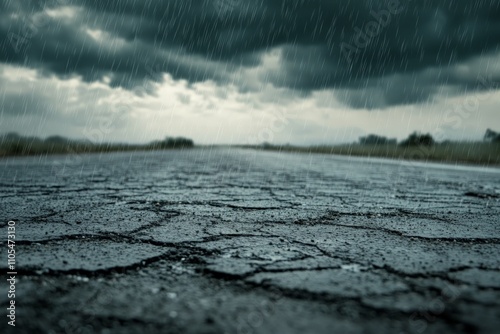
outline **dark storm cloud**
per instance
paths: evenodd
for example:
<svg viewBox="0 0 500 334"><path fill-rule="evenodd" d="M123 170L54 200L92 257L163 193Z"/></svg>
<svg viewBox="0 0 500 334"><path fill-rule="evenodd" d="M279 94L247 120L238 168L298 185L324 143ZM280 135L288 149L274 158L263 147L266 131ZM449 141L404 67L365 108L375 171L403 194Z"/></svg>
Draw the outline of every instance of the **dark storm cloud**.
<svg viewBox="0 0 500 334"><path fill-rule="evenodd" d="M86 81L97 81L110 76L110 85L129 88L158 79L161 73L169 73L175 78L194 82L210 79L223 84L238 68L258 66L261 54L270 48L282 47L283 57L280 70L269 71L262 80L303 92L326 88L334 88L343 92L340 99L354 107L379 107L423 101L436 92L441 85L451 85L459 91L478 88L477 71L463 75L456 70L456 64L466 64L478 57L498 53L500 43L500 1L494 0L395 0L391 1L361 0L342 1L324 0L173 0L167 1L137 0L113 1L91 0L50 0L40 5L39 1L3 1L0 5L0 61L35 68L42 73L65 77L77 75ZM73 18L49 17L47 10L60 8L66 4L76 9ZM101 33L101 40L95 40L88 32Z"/></svg>

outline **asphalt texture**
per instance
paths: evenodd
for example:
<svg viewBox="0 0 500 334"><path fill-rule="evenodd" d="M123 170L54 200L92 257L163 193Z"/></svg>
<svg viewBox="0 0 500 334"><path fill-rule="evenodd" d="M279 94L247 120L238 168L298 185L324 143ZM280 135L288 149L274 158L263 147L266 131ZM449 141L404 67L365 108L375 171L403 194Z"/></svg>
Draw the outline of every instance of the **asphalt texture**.
<svg viewBox="0 0 500 334"><path fill-rule="evenodd" d="M0 333L414 333L498 333L500 329L500 169L385 160L230 149L194 149L186 151L171 151L7 158L0 160L0 202L2 241L0 269L7 273L7 221L15 220L16 278L16 327L7 325L7 285L4 278L0 295L3 313Z"/></svg>

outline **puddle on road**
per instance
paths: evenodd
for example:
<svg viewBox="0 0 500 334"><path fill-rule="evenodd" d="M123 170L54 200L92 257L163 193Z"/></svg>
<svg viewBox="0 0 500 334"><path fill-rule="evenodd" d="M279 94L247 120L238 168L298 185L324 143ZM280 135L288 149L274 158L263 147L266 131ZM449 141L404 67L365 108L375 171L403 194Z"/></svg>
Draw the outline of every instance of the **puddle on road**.
<svg viewBox="0 0 500 334"><path fill-rule="evenodd" d="M361 266L358 264L343 264L345 265L341 265L341 269L344 270L356 273L363 271L366 271L368 268L369 267Z"/></svg>

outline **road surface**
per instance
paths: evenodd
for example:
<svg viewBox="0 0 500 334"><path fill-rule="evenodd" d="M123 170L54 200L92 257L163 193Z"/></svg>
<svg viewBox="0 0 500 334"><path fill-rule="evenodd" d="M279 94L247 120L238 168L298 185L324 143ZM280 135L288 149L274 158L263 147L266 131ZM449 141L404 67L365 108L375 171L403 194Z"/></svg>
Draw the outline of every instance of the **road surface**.
<svg viewBox="0 0 500 334"><path fill-rule="evenodd" d="M15 329L8 325L5 308L10 301L4 279L0 300L4 313L1 333L403 333L497 333L500 326L500 170L385 160L230 149L194 149L186 151L173 151L8 158L0 160L0 201L2 244L0 269L7 273L7 221L14 220L16 240Z"/></svg>

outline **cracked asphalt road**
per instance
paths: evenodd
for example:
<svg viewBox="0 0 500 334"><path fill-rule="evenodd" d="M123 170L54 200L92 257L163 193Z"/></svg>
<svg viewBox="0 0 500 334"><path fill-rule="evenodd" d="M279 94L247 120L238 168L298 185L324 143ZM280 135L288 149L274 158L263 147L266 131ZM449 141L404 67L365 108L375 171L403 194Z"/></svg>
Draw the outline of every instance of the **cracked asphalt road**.
<svg viewBox="0 0 500 334"><path fill-rule="evenodd" d="M430 333L497 333L500 325L500 170L320 155L300 155L226 149L195 149L187 151L174 151L12 158L0 160L1 229L6 240L8 219L16 221L16 247L18 280L16 286L16 328L10 328L4 315L1 332L32 333ZM6 245L2 242L0 269L7 272ZM6 293L0 293L0 303L5 306L8 302Z"/></svg>

